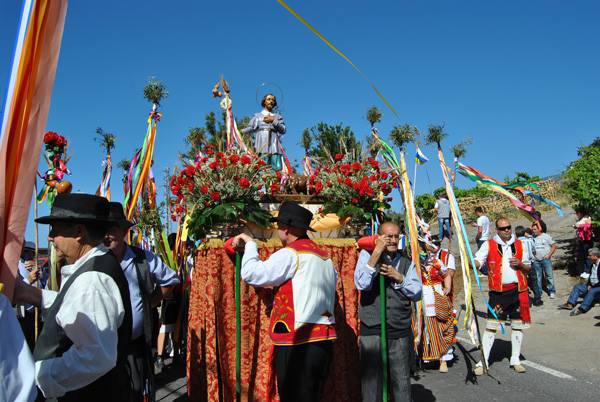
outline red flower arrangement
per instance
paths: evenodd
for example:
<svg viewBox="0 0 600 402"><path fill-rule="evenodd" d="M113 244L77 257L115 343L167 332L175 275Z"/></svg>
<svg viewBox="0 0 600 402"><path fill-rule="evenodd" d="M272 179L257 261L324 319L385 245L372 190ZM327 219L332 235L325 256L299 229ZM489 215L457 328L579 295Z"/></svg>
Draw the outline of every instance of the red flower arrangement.
<svg viewBox="0 0 600 402"><path fill-rule="evenodd" d="M264 226L269 225L270 214L261 208L259 204L262 189L265 185L266 168L263 160L254 155L217 152L210 146L206 146L203 152L210 157L202 158L196 161L194 165L189 165L182 169L179 174L172 177L170 183L171 192L176 198L174 202L174 211L178 214L187 213L191 214L189 227L190 233L200 237L211 229L213 225L228 222L235 222L242 219Z"/></svg>
<svg viewBox="0 0 600 402"><path fill-rule="evenodd" d="M312 193L324 199L324 213L332 212L343 218L350 216L358 220L369 220L376 210L389 208L389 204L385 201L386 197L398 183L398 176L396 172L381 171L378 161L370 158L362 162L345 163L343 154L335 154L336 161L333 165L317 168L309 178L309 184Z"/></svg>

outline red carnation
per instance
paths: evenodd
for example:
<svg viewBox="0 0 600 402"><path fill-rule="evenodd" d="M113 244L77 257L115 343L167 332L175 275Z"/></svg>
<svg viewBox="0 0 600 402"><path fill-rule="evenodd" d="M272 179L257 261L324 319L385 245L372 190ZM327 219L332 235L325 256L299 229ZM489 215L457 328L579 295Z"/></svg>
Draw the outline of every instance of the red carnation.
<svg viewBox="0 0 600 402"><path fill-rule="evenodd" d="M338 176L337 179L338 183L341 184L345 181L344 180L343 178Z"/></svg>
<svg viewBox="0 0 600 402"><path fill-rule="evenodd" d="M335 155L335 159L338 161L342 160L344 157L345 156L341 153L336 153Z"/></svg>
<svg viewBox="0 0 600 402"><path fill-rule="evenodd" d="M218 159L222 159L226 156L225 155L223 152L219 152L216 154L216 158Z"/></svg>
<svg viewBox="0 0 600 402"><path fill-rule="evenodd" d="M239 181L239 185L243 188L248 188L250 185L250 183L248 179L246 178L241 178Z"/></svg>
<svg viewBox="0 0 600 402"><path fill-rule="evenodd" d="M194 185L193 181L189 183L188 186L188 191L192 192L194 189Z"/></svg>
<svg viewBox="0 0 600 402"><path fill-rule="evenodd" d="M208 155L213 155L214 153L214 146L212 145L207 145L205 148L205 153Z"/></svg>
<svg viewBox="0 0 600 402"><path fill-rule="evenodd" d="M373 182L377 181L377 175L371 175L369 178L371 182Z"/></svg>
<svg viewBox="0 0 600 402"><path fill-rule="evenodd" d="M219 192L212 192L211 191L210 196L213 201L219 201L221 197Z"/></svg>
<svg viewBox="0 0 600 402"><path fill-rule="evenodd" d="M388 178L388 173L386 172L381 172L380 175L381 178L385 180L386 179Z"/></svg>
<svg viewBox="0 0 600 402"><path fill-rule="evenodd" d="M358 199L356 198L352 198L351 201L353 204L357 204L358 203Z"/></svg>
<svg viewBox="0 0 600 402"><path fill-rule="evenodd" d="M316 183L315 188L315 192L316 194L321 193L319 192L323 189L323 185L320 181Z"/></svg>
<svg viewBox="0 0 600 402"><path fill-rule="evenodd" d="M209 168L213 170L217 168L218 166L218 165L217 161L214 161L209 164Z"/></svg>
<svg viewBox="0 0 600 402"><path fill-rule="evenodd" d="M332 187L332 183L329 179L327 182L327 186L330 187Z"/></svg>
<svg viewBox="0 0 600 402"><path fill-rule="evenodd" d="M362 168L361 164L357 162L354 162L352 165L352 169L354 169L356 171L360 171Z"/></svg>
<svg viewBox="0 0 600 402"><path fill-rule="evenodd" d="M270 192L273 194L277 193L279 190L279 184L277 183L272 183L270 187Z"/></svg>
<svg viewBox="0 0 600 402"><path fill-rule="evenodd" d="M240 159L240 157L238 155L234 154L229 157L230 164L236 164Z"/></svg>
<svg viewBox="0 0 600 402"><path fill-rule="evenodd" d="M346 178L345 180L345 184L349 186L352 186L353 184L352 180L350 178Z"/></svg>
<svg viewBox="0 0 600 402"><path fill-rule="evenodd" d="M257 162L258 166L262 167L262 166L266 165L266 162L264 160L260 159L259 158Z"/></svg>
<svg viewBox="0 0 600 402"><path fill-rule="evenodd" d="M251 158L249 156L245 155L244 155L240 158L240 162L244 165L250 164L251 162Z"/></svg>
<svg viewBox="0 0 600 402"><path fill-rule="evenodd" d="M204 186L201 186L200 190L202 193L207 194L209 190L208 186L206 185L202 185Z"/></svg>

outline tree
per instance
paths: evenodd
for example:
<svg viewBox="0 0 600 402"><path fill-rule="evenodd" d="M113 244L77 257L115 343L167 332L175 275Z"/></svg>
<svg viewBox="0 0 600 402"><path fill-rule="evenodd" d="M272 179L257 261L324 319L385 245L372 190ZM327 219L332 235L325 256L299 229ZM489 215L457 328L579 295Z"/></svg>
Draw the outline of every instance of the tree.
<svg viewBox="0 0 600 402"><path fill-rule="evenodd" d="M456 144L451 147L451 150L454 156L457 161L465 156L467 152L466 148L468 144L469 145L473 143L471 139L466 139L460 143Z"/></svg>
<svg viewBox="0 0 600 402"><path fill-rule="evenodd" d="M426 140L426 144L436 144L440 149L442 140L447 137L447 133L444 132L444 125L431 125L428 130L428 134Z"/></svg>
<svg viewBox="0 0 600 402"><path fill-rule="evenodd" d="M578 154L580 158L570 163L564 173L565 181L564 187L566 192L582 207L588 212L594 221L600 220L600 137L598 137L588 146L578 148Z"/></svg>
<svg viewBox="0 0 600 402"><path fill-rule="evenodd" d="M307 128L305 128L302 133L301 140L301 144L303 147L305 151L305 155L308 155L310 149L312 145L312 138L310 130Z"/></svg>
<svg viewBox="0 0 600 402"><path fill-rule="evenodd" d="M418 134L418 130L416 127L409 124L403 124L405 125L397 126L393 127L393 128L389 135L392 142L395 145L399 148L401 152L405 152L407 144L414 142Z"/></svg>
<svg viewBox="0 0 600 402"><path fill-rule="evenodd" d="M311 149L310 154L322 159L327 159L332 161L335 154L340 153L349 155L352 160L357 160L360 156L362 152L361 144L357 140L355 134L349 126L345 126L338 124L334 126L320 121L315 127L311 128L311 132L314 140L315 146Z"/></svg>
<svg viewBox="0 0 600 402"><path fill-rule="evenodd" d="M94 138L95 141L99 143L101 147L105 150L107 155L111 155L111 150L115 148L116 137L113 133L106 132L100 127L96 127L96 135Z"/></svg>
<svg viewBox="0 0 600 402"><path fill-rule="evenodd" d="M188 147L187 151L178 154L181 160L184 164L187 164L189 160L194 160L198 154L198 153L205 144L207 140L206 137L206 129L201 127L193 127L189 129L189 131L184 140Z"/></svg>
<svg viewBox="0 0 600 402"><path fill-rule="evenodd" d="M427 222L431 220L434 216L433 210L435 205L436 199L433 195L429 193L425 193L420 195L415 198L415 207L420 216Z"/></svg>
<svg viewBox="0 0 600 402"><path fill-rule="evenodd" d="M127 180L127 177L131 164L130 160L124 159L120 160L116 166L123 170L122 171L123 175L122 180L124 184Z"/></svg>
<svg viewBox="0 0 600 402"><path fill-rule="evenodd" d="M368 109L366 117L370 124L370 125L372 129L375 125L375 124L380 122L382 117L382 114L380 110L375 106L372 107Z"/></svg>

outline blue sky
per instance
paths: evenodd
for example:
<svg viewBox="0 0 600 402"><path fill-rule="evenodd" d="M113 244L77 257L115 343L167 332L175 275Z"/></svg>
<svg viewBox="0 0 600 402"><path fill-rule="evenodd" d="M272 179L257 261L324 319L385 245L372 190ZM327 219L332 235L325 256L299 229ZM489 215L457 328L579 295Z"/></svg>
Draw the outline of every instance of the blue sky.
<svg viewBox="0 0 600 402"><path fill-rule="evenodd" d="M298 142L302 130L321 121L350 125L361 140L369 134L365 111L374 104L384 111L380 132L386 135L395 124L412 123L424 132L429 124L444 124L449 135L446 148L470 136L474 140L464 161L499 179L520 170L543 176L560 173L570 161L577 158L576 149L598 137L600 94L599 2L592 1L380 1L288 1L293 7L345 53L372 79L400 114L399 120L389 112L362 78L274 0L220 2L178 1L70 1L47 129L60 132L70 140L72 180L75 191L94 192L100 179L102 152L93 139L96 126L118 135L113 160L128 159L143 140L149 106L141 94L147 78L155 75L167 85L170 94L161 107L164 114L157 133L154 173L160 178L164 169L178 163L177 152L184 148L183 138L190 127L203 125L205 112L218 111L218 103L209 92L221 73L231 84L235 113L239 116L252 114L259 109L256 99L257 88L264 82L276 84L283 91L282 108L289 129L283 141L292 159L302 157ZM0 94L5 93L21 1L4 1L0 18ZM438 165L430 162L419 172L417 192L429 191L443 184ZM111 184L116 201L123 197L117 171ZM435 157L433 147L423 148L428 156ZM458 186L471 186L464 178L458 178Z"/></svg>

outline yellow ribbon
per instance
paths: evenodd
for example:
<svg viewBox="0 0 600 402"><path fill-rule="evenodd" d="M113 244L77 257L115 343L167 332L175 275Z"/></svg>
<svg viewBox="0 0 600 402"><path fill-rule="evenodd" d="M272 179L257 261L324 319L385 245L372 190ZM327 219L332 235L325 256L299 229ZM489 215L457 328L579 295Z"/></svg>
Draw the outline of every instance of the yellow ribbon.
<svg viewBox="0 0 600 402"><path fill-rule="evenodd" d="M399 116L396 111L383 95L380 91L366 75L340 50L335 46L316 29L294 10L283 0L277 0L279 4L285 8L289 12L299 21L309 29L319 38L326 44L336 53L350 64L369 84L377 95L392 112L395 116L399 118Z"/></svg>

